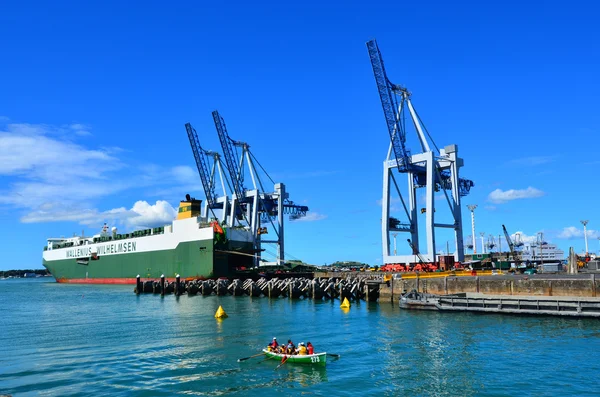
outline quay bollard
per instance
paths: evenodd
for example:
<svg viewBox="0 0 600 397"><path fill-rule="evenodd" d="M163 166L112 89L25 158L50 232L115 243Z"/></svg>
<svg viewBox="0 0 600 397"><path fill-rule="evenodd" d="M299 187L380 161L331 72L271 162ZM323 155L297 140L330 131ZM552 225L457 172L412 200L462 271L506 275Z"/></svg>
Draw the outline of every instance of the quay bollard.
<svg viewBox="0 0 600 397"><path fill-rule="evenodd" d="M180 276L178 273L176 276L175 291L175 295L178 296L180 295Z"/></svg>
<svg viewBox="0 0 600 397"><path fill-rule="evenodd" d="M164 274L161 275L160 284L160 291L161 297L164 297L165 289L165 278Z"/></svg>
<svg viewBox="0 0 600 397"><path fill-rule="evenodd" d="M141 293L142 289L140 275L138 274L136 278L136 289L135 293L139 295Z"/></svg>

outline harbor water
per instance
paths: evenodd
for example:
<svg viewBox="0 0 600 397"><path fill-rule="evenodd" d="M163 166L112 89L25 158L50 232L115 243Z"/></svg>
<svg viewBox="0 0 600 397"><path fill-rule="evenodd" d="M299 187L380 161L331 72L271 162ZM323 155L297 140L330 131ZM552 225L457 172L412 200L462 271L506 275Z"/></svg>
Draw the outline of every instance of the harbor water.
<svg viewBox="0 0 600 397"><path fill-rule="evenodd" d="M239 297L134 295L133 286L73 285L55 283L53 278L0 280L0 393L16 396L116 396L235 395L239 396L320 395L426 396L593 395L600 389L598 374L600 370L600 321L593 319L582 319L404 311L389 303L353 303L350 309L340 309L340 302ZM311 341L317 350L340 355L339 359L329 356L325 367L302 366L266 360L261 356L238 362L239 358L256 355L275 335L281 343L290 338L296 343ZM228 315L225 320L215 319L214 315L220 305Z"/></svg>

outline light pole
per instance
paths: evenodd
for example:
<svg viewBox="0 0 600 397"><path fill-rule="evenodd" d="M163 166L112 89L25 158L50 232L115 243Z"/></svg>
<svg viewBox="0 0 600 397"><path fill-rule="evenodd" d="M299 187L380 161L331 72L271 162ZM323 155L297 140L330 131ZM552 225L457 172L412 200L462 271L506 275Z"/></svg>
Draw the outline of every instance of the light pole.
<svg viewBox="0 0 600 397"><path fill-rule="evenodd" d="M587 257L589 251L588 250L587 230L587 225L589 221L587 220L582 220L580 221L583 225L584 230L585 248L585 252Z"/></svg>
<svg viewBox="0 0 600 397"><path fill-rule="evenodd" d="M475 226L475 222L474 211L477 207L477 205L467 205L467 206L471 213L472 229L472 238L473 250L473 254L477 254L476 243Z"/></svg>
<svg viewBox="0 0 600 397"><path fill-rule="evenodd" d="M397 233L393 233L392 236L393 234L394 242L394 253L395 257L397 255L396 246L396 239Z"/></svg>
<svg viewBox="0 0 600 397"><path fill-rule="evenodd" d="M499 233L498 238L499 249L498 247L499 254L498 261L498 266L501 271L502 267L501 263L502 259L502 249L501 236Z"/></svg>
<svg viewBox="0 0 600 397"><path fill-rule="evenodd" d="M480 232L481 239L482 245L482 254L485 254L485 245L484 238L485 234L484 232Z"/></svg>
<svg viewBox="0 0 600 397"><path fill-rule="evenodd" d="M543 269L543 232L539 232L538 234L539 242L539 246L540 262Z"/></svg>

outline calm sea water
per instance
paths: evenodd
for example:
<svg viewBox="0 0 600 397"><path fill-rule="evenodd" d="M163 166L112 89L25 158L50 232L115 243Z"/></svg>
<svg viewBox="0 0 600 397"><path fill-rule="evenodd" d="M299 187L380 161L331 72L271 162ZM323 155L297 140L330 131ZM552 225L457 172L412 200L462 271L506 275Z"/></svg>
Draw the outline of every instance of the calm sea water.
<svg viewBox="0 0 600 397"><path fill-rule="evenodd" d="M348 310L340 309L339 303L241 297L135 296L132 286L98 286L57 284L51 279L0 281L0 394L19 396L84 396L95 395L128 396L219 395L257 396L282 395L484 396L530 395L541 396L598 394L600 389L600 321L568 319L401 311L396 305L357 303ZM328 358L327 367L321 368L286 364L276 370L278 363L258 357L238 363L237 359L255 354L274 337L280 340L311 341L318 350L341 355L341 359ZM228 314L227 320L216 320L214 315L220 304Z"/></svg>

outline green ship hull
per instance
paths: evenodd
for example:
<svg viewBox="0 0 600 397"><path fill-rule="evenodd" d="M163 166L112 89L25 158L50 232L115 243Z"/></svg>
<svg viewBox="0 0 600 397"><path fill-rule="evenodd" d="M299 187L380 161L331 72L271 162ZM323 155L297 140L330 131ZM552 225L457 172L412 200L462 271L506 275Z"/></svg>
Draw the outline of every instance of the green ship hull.
<svg viewBox="0 0 600 397"><path fill-rule="evenodd" d="M137 277L157 279L163 275L167 278L173 278L180 274L181 279L187 279L229 277L235 273L236 268L252 268L252 245L244 242L228 241L226 245L216 248L212 240L180 242L174 249L159 250L142 252L128 252L115 255L99 255L97 260L90 258L70 258L58 260L49 260L43 259L43 264L55 278L58 282L71 283L118 284L135 284Z"/></svg>

